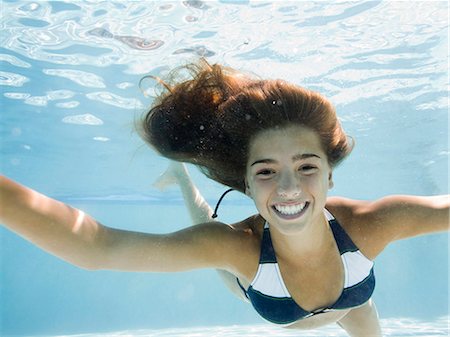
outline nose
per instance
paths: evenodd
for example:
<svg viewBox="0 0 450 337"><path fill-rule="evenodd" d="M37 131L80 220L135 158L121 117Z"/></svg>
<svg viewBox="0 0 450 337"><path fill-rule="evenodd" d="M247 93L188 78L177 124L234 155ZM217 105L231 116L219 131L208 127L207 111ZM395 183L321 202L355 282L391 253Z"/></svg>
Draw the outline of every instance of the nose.
<svg viewBox="0 0 450 337"><path fill-rule="evenodd" d="M290 199L297 198L301 195L301 191L302 192L295 174L286 172L286 173L281 174L280 177L277 189L277 194L282 197L285 198Z"/></svg>

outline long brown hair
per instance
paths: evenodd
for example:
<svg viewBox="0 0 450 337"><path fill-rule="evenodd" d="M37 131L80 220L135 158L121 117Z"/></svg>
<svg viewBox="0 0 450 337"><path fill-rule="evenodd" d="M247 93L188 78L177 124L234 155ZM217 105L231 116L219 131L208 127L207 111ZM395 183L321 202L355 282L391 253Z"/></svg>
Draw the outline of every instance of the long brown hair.
<svg viewBox="0 0 450 337"><path fill-rule="evenodd" d="M149 112L144 117L140 127L142 137L158 152L168 158L197 165L208 177L244 193L245 189L244 179L249 145L251 140L259 131L276 128L280 128L295 124L307 127L317 132L331 167L335 167L351 152L353 145L342 129L333 106L325 97L318 93L281 80L262 80L255 77L218 64L210 65L202 59L199 63L186 66L181 69L190 71L191 78L171 85L165 82L166 91L157 98Z"/></svg>

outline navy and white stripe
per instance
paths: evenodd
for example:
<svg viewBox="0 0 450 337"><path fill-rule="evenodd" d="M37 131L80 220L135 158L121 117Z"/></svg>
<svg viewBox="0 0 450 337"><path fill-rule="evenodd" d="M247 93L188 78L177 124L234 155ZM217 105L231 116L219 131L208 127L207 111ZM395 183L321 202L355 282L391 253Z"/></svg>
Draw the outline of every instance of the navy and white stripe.
<svg viewBox="0 0 450 337"><path fill-rule="evenodd" d="M255 277L247 290L241 287L257 312L268 321L278 324L286 324L327 311L350 308L360 306L370 299L375 287L375 279L373 271L373 262L363 255L331 214L325 209L325 214L330 225L340 253L344 268L345 278L343 291L337 301L331 306L315 312L310 312L303 309L295 302L286 287L281 275L272 243L268 224L265 225L261 246L259 266Z"/></svg>

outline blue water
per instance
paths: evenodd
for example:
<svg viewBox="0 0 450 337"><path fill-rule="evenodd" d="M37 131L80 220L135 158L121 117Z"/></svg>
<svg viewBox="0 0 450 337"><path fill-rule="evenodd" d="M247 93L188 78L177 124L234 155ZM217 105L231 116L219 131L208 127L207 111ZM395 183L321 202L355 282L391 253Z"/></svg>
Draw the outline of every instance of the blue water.
<svg viewBox="0 0 450 337"><path fill-rule="evenodd" d="M357 140L355 151L334 174L335 187L330 194L371 200L392 193L427 195L449 193L448 176L448 3L444 1L411 2L275 2L249 1L121 2L3 1L0 40L0 85L1 89L0 138L0 172L42 192L81 208L109 226L153 232L168 232L190 224L177 188L162 193L151 186L168 163L145 146L133 130L134 122L151 102L152 86L144 88L151 97L145 97L136 84L145 74L162 75L171 68L203 56L210 60L257 73L261 76L282 78L322 92L334 102L345 129ZM41 251L8 231L1 229L0 336L11 336L86 334L90 335L173 336L258 336L263 335L292 336L300 334L279 329L263 323L250 306L234 298L220 282L214 271L196 271L179 274L88 272L73 267ZM374 297L387 336L448 336L448 235L440 234L393 243L376 261L377 286ZM233 222L253 213L255 209L244 196L234 193L228 196L220 213L222 221ZM192 176L208 200L213 204L225 187L209 181L191 167ZM342 331L332 326L316 331L302 332L302 336L343 336Z"/></svg>
<svg viewBox="0 0 450 337"><path fill-rule="evenodd" d="M259 324L257 325L242 325L202 327L195 327L188 329L181 329L177 328L167 329L128 330L96 334L84 334L70 335L72 337L115 337L121 336L134 337L219 337L238 337L242 336L249 337L274 336L281 337L298 337L300 332L264 325ZM427 337L448 336L449 331L448 326L449 322L447 318L440 318L431 323L415 320L401 319L385 319L381 321L382 328L386 337L404 337L408 336L421 337ZM305 331L301 331L301 336L306 337L320 337L329 336L342 337L347 336L344 331L333 326L329 326L320 329ZM59 337L68 336L68 335L60 335Z"/></svg>

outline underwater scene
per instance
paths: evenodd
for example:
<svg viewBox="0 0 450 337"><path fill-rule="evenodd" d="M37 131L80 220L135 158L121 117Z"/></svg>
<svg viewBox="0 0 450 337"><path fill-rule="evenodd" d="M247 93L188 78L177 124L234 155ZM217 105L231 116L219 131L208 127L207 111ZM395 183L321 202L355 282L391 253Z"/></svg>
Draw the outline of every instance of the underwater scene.
<svg viewBox="0 0 450 337"><path fill-rule="evenodd" d="M263 78L280 78L322 93L332 101L344 128L357 144L351 155L333 172L334 186L329 194L369 201L390 194L436 195L449 193L448 96L449 5L447 1L161 1L26 1L3 0L1 4L0 67L1 106L0 123L0 172L47 195L81 209L110 227L156 233L166 233L190 226L190 220L180 191L175 185L163 191L153 185L170 163L143 143L135 127L136 121L149 109L159 89L152 80L140 80L148 75L164 77L170 69L202 58L257 74ZM199 270L182 273L135 273L82 270L48 254L0 226L1 277L0 282L0 336L130 336L207 337L218 336L347 336L337 324L311 330L286 330L266 322L248 305L227 290L214 270ZM373 297L385 336L449 336L448 234L434 234L393 243L375 260L376 286ZM219 221L233 223L256 213L255 205L244 194L234 192L227 195L220 208ZM195 167L188 165L191 177L209 204L214 206L227 187L208 179Z"/></svg>

